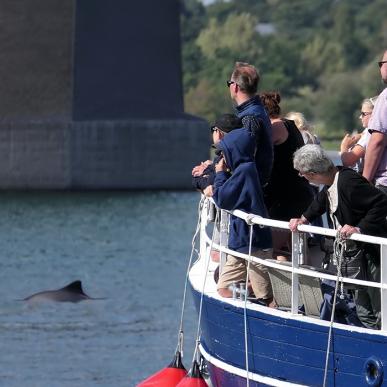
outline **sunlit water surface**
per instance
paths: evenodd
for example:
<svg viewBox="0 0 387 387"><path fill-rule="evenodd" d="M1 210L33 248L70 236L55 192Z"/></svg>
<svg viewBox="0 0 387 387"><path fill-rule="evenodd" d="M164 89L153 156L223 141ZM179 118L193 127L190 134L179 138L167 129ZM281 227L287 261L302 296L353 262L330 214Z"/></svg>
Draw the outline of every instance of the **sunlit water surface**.
<svg viewBox="0 0 387 387"><path fill-rule="evenodd" d="M0 339L1 345L0 386L21 387L133 386L171 361L176 344L185 275L191 247L191 240L196 224L198 195L194 193L172 193L168 192L144 193L105 192L101 193L0 193L0 252L1 256L0 307ZM76 303L44 303L31 305L19 300L38 291L59 288L77 279L82 280L85 292L91 296L106 299ZM185 326L186 338L186 351L185 364L189 367L196 323L190 296Z"/></svg>

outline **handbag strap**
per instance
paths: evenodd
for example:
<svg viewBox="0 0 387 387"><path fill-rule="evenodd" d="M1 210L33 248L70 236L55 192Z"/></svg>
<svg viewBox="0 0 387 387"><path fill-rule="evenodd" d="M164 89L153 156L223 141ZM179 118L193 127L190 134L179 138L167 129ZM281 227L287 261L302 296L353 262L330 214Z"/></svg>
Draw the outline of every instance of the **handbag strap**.
<svg viewBox="0 0 387 387"><path fill-rule="evenodd" d="M338 231L337 231L333 246L333 252L335 260L337 263L337 281L339 281L339 278L342 278L342 264L344 255L347 245L347 240L341 236L340 232ZM344 286L343 281L340 281L340 294L339 296L342 300L344 297Z"/></svg>

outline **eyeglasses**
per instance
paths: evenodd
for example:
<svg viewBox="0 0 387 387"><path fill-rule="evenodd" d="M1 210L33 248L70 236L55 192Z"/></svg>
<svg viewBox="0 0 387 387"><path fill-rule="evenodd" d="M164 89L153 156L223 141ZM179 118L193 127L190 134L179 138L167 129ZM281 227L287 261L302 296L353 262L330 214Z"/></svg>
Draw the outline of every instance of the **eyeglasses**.
<svg viewBox="0 0 387 387"><path fill-rule="evenodd" d="M372 114L372 112L360 112L360 117L364 117Z"/></svg>
<svg viewBox="0 0 387 387"><path fill-rule="evenodd" d="M378 64L380 69L382 67L383 65L383 64L387 63L387 61L379 61Z"/></svg>
<svg viewBox="0 0 387 387"><path fill-rule="evenodd" d="M213 133L219 130L216 126L213 126L210 128L212 133Z"/></svg>
<svg viewBox="0 0 387 387"><path fill-rule="evenodd" d="M226 82L227 84L228 89L231 85L231 84L235 84L235 81L227 80Z"/></svg>
<svg viewBox="0 0 387 387"><path fill-rule="evenodd" d="M315 172L311 171L305 171L301 172L303 171L298 171L298 175L301 177L305 177L305 175L310 174L315 174Z"/></svg>

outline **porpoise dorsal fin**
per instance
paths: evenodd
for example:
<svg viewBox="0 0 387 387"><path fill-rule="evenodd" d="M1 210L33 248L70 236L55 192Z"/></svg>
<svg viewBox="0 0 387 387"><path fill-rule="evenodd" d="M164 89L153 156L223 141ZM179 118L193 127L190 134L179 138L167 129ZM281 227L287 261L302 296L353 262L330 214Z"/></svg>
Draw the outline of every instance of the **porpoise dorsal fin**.
<svg viewBox="0 0 387 387"><path fill-rule="evenodd" d="M85 295L85 294L82 287L82 282L79 280L77 280L69 284L61 289L59 290L65 290L70 292L77 293Z"/></svg>

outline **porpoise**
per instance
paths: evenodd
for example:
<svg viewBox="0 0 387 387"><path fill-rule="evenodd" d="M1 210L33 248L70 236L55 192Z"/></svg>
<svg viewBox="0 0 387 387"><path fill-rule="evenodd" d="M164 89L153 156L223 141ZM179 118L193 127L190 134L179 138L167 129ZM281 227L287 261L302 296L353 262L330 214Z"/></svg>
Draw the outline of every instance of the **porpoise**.
<svg viewBox="0 0 387 387"><path fill-rule="evenodd" d="M60 289L56 290L52 290L42 291L34 294L28 297L24 298L24 301L35 302L44 301L67 302L71 302L76 303L85 300L97 300L97 298L92 298L85 294L82 288L82 284L80 280L77 280Z"/></svg>

